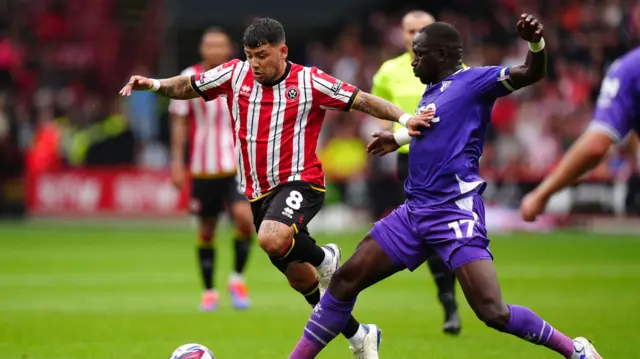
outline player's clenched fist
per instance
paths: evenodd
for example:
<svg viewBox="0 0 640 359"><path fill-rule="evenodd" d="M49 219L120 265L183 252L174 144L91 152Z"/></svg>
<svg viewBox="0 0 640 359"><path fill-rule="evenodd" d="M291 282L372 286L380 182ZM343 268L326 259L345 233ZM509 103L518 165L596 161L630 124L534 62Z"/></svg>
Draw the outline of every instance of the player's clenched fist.
<svg viewBox="0 0 640 359"><path fill-rule="evenodd" d="M542 37L543 33L543 25L539 22L537 18L532 15L525 13L521 15L520 19L517 24L516 28L519 35L523 40L530 42L536 43L540 41Z"/></svg>
<svg viewBox="0 0 640 359"><path fill-rule="evenodd" d="M125 96L130 96L132 91L140 91L151 90L154 84L152 79L147 78L143 76L135 75L130 78L128 83L119 91L120 95Z"/></svg>

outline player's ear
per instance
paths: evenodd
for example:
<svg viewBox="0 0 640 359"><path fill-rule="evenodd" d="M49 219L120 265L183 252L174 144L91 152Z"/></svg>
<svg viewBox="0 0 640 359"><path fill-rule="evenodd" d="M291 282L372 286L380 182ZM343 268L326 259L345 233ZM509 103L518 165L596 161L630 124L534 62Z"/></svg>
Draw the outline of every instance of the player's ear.
<svg viewBox="0 0 640 359"><path fill-rule="evenodd" d="M439 62L444 62L447 60L448 56L448 50L445 48L439 48L436 53L438 61Z"/></svg>
<svg viewBox="0 0 640 359"><path fill-rule="evenodd" d="M286 44L282 44L280 48L280 50L281 58L286 59L288 56L288 46Z"/></svg>

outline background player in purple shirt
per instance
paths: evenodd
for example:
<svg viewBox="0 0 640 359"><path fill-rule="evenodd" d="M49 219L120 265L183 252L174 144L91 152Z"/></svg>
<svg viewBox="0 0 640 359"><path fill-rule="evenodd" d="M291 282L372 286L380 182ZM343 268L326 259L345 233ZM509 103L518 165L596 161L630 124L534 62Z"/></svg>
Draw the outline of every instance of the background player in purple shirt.
<svg viewBox="0 0 640 359"><path fill-rule="evenodd" d="M546 70L546 57L541 25L532 15L523 14L516 26L520 37L529 43L530 49L525 64L512 67L488 67L464 69L462 65L462 43L460 33L450 24L437 22L422 29L414 40L414 73L427 87L416 113L432 111L431 127L412 139L409 157L409 176L405 186L407 201L388 216L376 223L368 235L361 241L352 257L334 274L328 290L314 310L290 359L313 359L342 329L348 321L359 293L368 287L404 269L414 270L433 252L437 253L456 275L471 307L479 318L490 327L547 347L570 359L600 359L591 345L585 338L571 339L555 329L532 311L524 307L506 304L502 299L485 226L482 195L486 184L479 175L479 159L482 153L485 132L495 100L517 89L533 84L544 77ZM405 141L389 133L378 134L369 149L375 154L383 154L396 148Z"/></svg>
<svg viewBox="0 0 640 359"><path fill-rule="evenodd" d="M590 170L597 166L606 155L612 144L620 143L631 131L639 132L640 128L640 48L636 48L614 62L610 67L602 83L593 120L589 127L579 138L567 153L559 164L540 185L523 199L521 206L521 214L525 220L532 221L544 210L548 201L552 195L569 185Z"/></svg>

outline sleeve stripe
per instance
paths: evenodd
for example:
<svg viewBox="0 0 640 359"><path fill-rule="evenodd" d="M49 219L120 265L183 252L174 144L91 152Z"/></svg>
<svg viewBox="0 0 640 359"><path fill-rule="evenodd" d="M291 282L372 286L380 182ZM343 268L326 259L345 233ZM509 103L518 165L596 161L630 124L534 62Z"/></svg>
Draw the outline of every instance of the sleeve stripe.
<svg viewBox="0 0 640 359"><path fill-rule="evenodd" d="M599 120L594 119L588 127L587 126L587 131L596 131L601 132L606 134L616 143L621 142L622 138L621 134L613 127L607 123Z"/></svg>
<svg viewBox="0 0 640 359"><path fill-rule="evenodd" d="M323 79L317 78L313 78L314 85L319 85L314 87L314 88L326 95L337 100L344 101L342 102L348 103L349 99L353 96L353 92L346 91L342 89L336 94L332 89L331 83Z"/></svg>
<svg viewBox="0 0 640 359"><path fill-rule="evenodd" d="M505 88L511 92L515 91L515 90L510 81L510 77L508 73L506 72L510 69L508 67L505 67L501 70L500 74L499 81L503 84Z"/></svg>
<svg viewBox="0 0 640 359"><path fill-rule="evenodd" d="M197 85L196 80L196 76L198 75L193 75L191 76L190 77L190 84L193 89L206 101L209 101L208 96L202 91L201 91Z"/></svg>
<svg viewBox="0 0 640 359"><path fill-rule="evenodd" d="M221 75L214 79L206 82L202 82L199 87L201 91L205 91L211 88L214 88L219 86L230 79L233 68L229 68L226 72L222 73Z"/></svg>
<svg viewBox="0 0 640 359"><path fill-rule="evenodd" d="M353 105L353 104L360 93L360 89L356 88L354 92L352 94L346 106L345 111L350 111Z"/></svg>

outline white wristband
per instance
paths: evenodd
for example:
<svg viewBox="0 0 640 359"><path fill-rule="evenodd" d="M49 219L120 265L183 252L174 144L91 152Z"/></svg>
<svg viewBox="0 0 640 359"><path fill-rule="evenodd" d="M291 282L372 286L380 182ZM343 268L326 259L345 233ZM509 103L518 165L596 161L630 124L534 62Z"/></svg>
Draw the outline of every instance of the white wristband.
<svg viewBox="0 0 640 359"><path fill-rule="evenodd" d="M401 146L408 144L411 142L411 136L410 136L407 128L401 128L393 134L395 140L398 145Z"/></svg>
<svg viewBox="0 0 640 359"><path fill-rule="evenodd" d="M407 123L408 121L412 116L406 113L405 112L397 121L405 127L407 126Z"/></svg>
<svg viewBox="0 0 640 359"><path fill-rule="evenodd" d="M545 43L544 38L541 38L539 42L529 42L528 45L531 52L535 53L539 52L543 50L545 46Z"/></svg>
<svg viewBox="0 0 640 359"><path fill-rule="evenodd" d="M153 83L153 87L149 90L155 92L156 92L160 89L161 85L159 80L155 79L151 79Z"/></svg>

